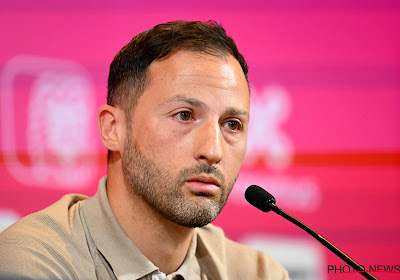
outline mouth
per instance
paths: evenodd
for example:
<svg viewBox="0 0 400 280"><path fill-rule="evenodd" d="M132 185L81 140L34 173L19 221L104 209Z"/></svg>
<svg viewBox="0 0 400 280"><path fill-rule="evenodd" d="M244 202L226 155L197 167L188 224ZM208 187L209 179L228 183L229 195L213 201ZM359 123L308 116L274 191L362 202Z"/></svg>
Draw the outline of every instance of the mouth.
<svg viewBox="0 0 400 280"><path fill-rule="evenodd" d="M189 185L192 192L196 193L200 193L212 195L216 193L220 187L221 185L219 181L214 177L209 175L201 175L188 179L187 182Z"/></svg>
<svg viewBox="0 0 400 280"><path fill-rule="evenodd" d="M219 182L214 176L205 175L201 175L189 179L188 182L197 182L206 184L210 184L214 185L218 187L220 187L220 183Z"/></svg>

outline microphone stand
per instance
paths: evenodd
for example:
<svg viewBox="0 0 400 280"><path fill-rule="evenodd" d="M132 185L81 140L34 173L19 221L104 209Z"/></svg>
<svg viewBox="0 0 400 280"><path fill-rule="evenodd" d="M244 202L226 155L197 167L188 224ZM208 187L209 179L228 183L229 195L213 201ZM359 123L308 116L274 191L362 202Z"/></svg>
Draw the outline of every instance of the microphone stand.
<svg viewBox="0 0 400 280"><path fill-rule="evenodd" d="M322 236L297 219L291 216L282 210L272 202L268 202L270 209L277 214L288 220L294 224L298 226L311 235L322 244L330 250L349 265L352 267L366 278L372 280L379 280L374 276L365 270L365 268L361 266L330 242Z"/></svg>

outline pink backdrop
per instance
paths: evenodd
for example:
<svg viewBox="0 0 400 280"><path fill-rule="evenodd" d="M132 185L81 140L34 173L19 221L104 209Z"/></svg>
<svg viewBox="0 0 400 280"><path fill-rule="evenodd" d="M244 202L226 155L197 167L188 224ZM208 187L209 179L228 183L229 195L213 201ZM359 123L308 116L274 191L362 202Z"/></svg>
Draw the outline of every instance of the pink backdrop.
<svg viewBox="0 0 400 280"><path fill-rule="evenodd" d="M367 267L400 265L400 44L400 1L394 1L283 1L205 1L199 2L177 1L166 4L162 1L144 1L138 4L133 1L73 1L57 6L50 1L4 1L0 3L0 178L0 224L2 228L18 218L40 209L59 199L65 193L75 192L91 195L95 193L99 178L106 173L106 153L97 136L96 115L98 107L105 102L108 68L114 54L137 33L158 23L177 19L192 20L214 19L221 23L235 40L250 66L249 77L252 89L252 114L247 157L229 203L214 223L224 228L227 236L270 253L289 269L293 279L363 279L351 273L328 272L328 265L344 266L343 262L297 228L273 213L264 214L244 202L243 193L248 185L259 184L274 194L280 207L302 220ZM400 279L400 273L377 272L378 279Z"/></svg>

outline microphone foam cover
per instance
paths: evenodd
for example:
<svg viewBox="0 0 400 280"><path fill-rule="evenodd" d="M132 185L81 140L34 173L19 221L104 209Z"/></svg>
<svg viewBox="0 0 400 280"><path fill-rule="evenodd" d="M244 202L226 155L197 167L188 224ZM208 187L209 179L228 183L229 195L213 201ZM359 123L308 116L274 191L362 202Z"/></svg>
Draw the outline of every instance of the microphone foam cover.
<svg viewBox="0 0 400 280"><path fill-rule="evenodd" d="M272 195L262 188L256 185L250 185L245 192L245 199L252 205L260 210L264 212L268 212L271 210L269 206L269 203L275 203L276 201L274 197Z"/></svg>

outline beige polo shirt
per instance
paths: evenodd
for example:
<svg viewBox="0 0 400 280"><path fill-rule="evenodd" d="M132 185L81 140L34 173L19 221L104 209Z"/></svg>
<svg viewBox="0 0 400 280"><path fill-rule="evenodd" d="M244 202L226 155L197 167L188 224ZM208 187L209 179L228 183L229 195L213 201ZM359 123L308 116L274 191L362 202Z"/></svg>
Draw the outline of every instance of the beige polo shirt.
<svg viewBox="0 0 400 280"><path fill-rule="evenodd" d="M0 277L12 276L25 277L33 279L133 279L163 279L162 275L156 266L146 258L128 237L120 226L113 213L108 201L106 190L106 176L100 180L98 192L91 198L81 195L73 194L65 195L62 199L45 209L25 217L11 226L0 234ZM242 245L225 238L222 229L211 225L196 229L190 248L182 265L176 272L166 276L166 279L204 280L241 279L245 280L258 279L289 279L286 270L266 254Z"/></svg>

